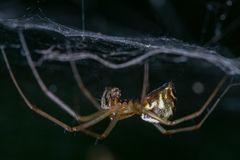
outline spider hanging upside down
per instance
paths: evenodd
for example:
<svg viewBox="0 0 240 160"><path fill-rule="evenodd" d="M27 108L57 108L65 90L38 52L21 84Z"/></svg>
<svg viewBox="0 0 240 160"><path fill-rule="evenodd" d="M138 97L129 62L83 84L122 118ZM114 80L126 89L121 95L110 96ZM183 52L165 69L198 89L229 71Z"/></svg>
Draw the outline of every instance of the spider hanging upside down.
<svg viewBox="0 0 240 160"><path fill-rule="evenodd" d="M228 86L214 103L210 109L198 124L192 126L166 130L162 125L173 126L195 118L201 115L215 97L227 78L226 76L220 81L212 93L202 107L198 111L178 119L171 121L169 119L173 114L175 109L176 95L175 97L173 83L171 82L165 84L148 94L146 94L148 86L148 64L145 62L144 71L144 78L142 94L140 101L121 101L121 94L119 89L114 87L112 88L106 88L102 96L100 106L98 103L84 85L79 74L75 62L70 62L73 73L80 89L99 111L87 116L81 116L74 111L58 97L50 91L46 87L34 65L24 37L22 32L20 30L19 35L20 41L28 63L34 76L43 92L54 102L62 109L78 121L79 125L72 127L66 124L32 104L24 94L21 89L13 73L4 49L2 46L1 51L7 67L15 86L29 108L49 120L57 124L70 132L75 132L80 131L98 139L102 139L108 136L112 129L114 128L118 121L128 118L134 115L140 115L143 120L152 124L160 131L164 134L172 134L187 131L191 131L200 128L210 114L214 109L220 100L232 86L240 84L233 84ZM108 117L110 117L111 121L105 131L101 134L95 133L88 128Z"/></svg>

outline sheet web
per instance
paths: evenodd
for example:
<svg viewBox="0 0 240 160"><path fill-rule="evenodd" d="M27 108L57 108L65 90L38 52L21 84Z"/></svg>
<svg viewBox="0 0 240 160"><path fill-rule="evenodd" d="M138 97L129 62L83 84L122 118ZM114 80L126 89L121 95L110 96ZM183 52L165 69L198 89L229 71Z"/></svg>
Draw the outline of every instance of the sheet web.
<svg viewBox="0 0 240 160"><path fill-rule="evenodd" d="M92 59L110 68L117 69L124 68L139 64L152 57L160 55L166 56L167 55L175 57L176 58L165 58L163 59L175 63L186 62L190 59L197 59L205 61L215 66L230 75L240 75L240 62L238 58L228 58L223 56L214 50L187 43L176 39L164 37L162 38L140 38L118 37L103 35L99 33L94 33L85 31L83 32L67 27L52 21L50 19L36 15L28 18L24 17L19 19L3 20L0 21L5 28L17 31L17 30L30 31L39 31L50 35L54 33L61 40L56 44L43 44L44 42L40 42L42 45L35 46L34 50L37 54L42 55L39 61L39 63L43 61L59 61L66 62L70 60L76 61L80 61L84 59ZM8 44L4 47L17 47L19 44L11 44L11 40L18 41L7 35L9 33L3 33L4 40L2 42L1 47L4 43ZM66 41L69 41L71 45L72 54L67 54L65 49L66 47ZM41 38L39 34L37 38Z"/></svg>

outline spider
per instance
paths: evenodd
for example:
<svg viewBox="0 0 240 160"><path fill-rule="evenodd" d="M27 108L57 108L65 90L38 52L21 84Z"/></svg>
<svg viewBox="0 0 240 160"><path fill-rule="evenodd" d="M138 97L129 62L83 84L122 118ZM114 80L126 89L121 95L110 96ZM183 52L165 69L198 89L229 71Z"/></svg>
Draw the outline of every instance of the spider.
<svg viewBox="0 0 240 160"><path fill-rule="evenodd" d="M232 86L238 85L240 84L232 84L227 87L220 96L213 104L209 111L205 114L198 124L190 126L172 129L166 129L162 126L173 126L198 117L202 114L212 101L228 77L226 75L218 84L204 104L199 110L176 120L169 120L169 118L173 116L176 106L176 98L174 86L172 82L165 83L160 87L153 91L147 94L148 86L148 71L149 67L147 62L144 65L144 71L143 86L141 100L137 101L129 100L121 100L121 92L119 88L113 87L109 87L105 89L101 98L101 103L99 104L85 86L77 69L75 62L71 61L70 63L74 77L77 82L80 89L98 110L97 112L86 116L79 115L74 111L58 97L50 91L47 88L36 69L22 31L18 32L22 48L25 53L28 64L37 82L44 93L49 98L80 123L79 125L71 127L53 116L49 114L30 102L21 89L13 73L4 49L2 46L1 51L11 78L16 88L28 107L35 112L47 119L55 123L70 132L77 132L79 131L99 139L105 139L116 125L118 121L137 115L141 116L142 120L153 124L158 130L164 134L173 134L181 132L191 131L200 128L210 114L214 109L220 100ZM111 121L103 133L99 134L92 131L89 128L108 117L109 117Z"/></svg>

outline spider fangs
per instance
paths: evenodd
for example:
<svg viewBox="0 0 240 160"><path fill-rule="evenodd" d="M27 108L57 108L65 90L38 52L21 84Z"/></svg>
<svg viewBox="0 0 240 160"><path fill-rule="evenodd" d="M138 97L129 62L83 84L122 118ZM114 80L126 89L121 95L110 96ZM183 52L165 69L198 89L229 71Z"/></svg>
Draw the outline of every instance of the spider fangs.
<svg viewBox="0 0 240 160"><path fill-rule="evenodd" d="M163 85L157 89L148 94L144 99L143 102L135 101L129 100L131 101L122 101L120 98L121 94L119 89L114 87L114 88L107 87L104 92L101 101L101 108L105 110L112 109L117 106L120 106L119 110L116 112L113 112L111 117L109 118L113 119L117 112L118 118L119 116L121 120L132 116L136 114L141 115L141 118L145 121L152 123L159 123L159 120L156 119L148 115L149 111L150 112L154 114L159 118L163 120L167 120L173 115L175 108L176 96L175 98L173 84L174 83L170 82ZM147 111L148 113L144 112Z"/></svg>

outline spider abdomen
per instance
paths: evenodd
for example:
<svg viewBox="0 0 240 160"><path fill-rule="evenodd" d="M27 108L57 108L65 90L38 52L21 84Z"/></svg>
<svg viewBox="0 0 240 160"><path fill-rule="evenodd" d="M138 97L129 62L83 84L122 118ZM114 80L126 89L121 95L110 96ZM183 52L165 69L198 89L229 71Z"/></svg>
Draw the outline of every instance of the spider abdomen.
<svg viewBox="0 0 240 160"><path fill-rule="evenodd" d="M172 82L170 82L165 84L156 90L155 90L149 94L148 95L145 99L143 105L144 109L145 109L152 112L153 113L158 117L164 120L166 120L173 115L173 112L175 108L175 104L176 98L173 91L173 86ZM159 122L155 119L145 114L142 114L142 119L151 123L157 123Z"/></svg>

